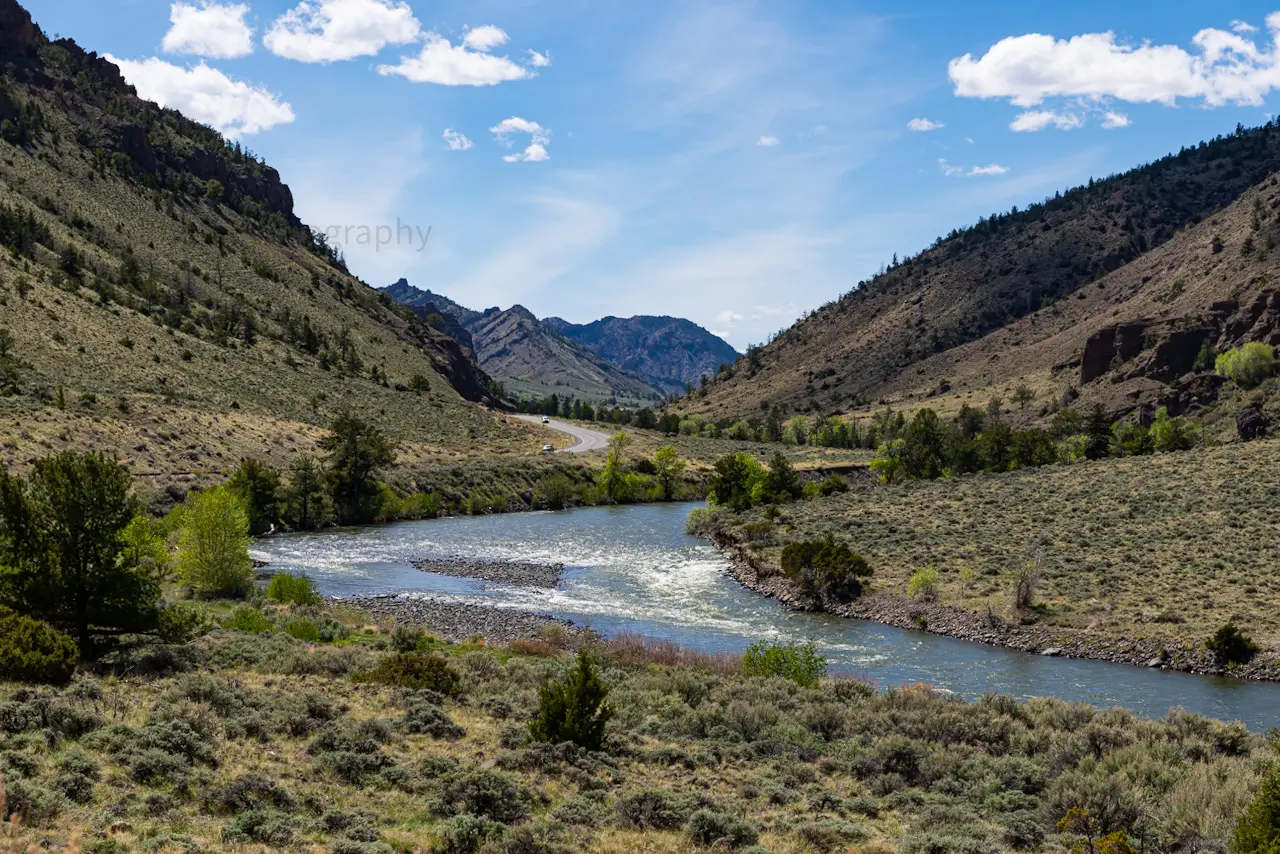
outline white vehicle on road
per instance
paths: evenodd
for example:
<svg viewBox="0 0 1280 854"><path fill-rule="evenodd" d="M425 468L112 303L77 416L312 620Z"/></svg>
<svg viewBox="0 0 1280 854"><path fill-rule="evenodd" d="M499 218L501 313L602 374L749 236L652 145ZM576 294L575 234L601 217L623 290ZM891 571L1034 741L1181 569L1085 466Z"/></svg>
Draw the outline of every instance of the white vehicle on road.
<svg viewBox="0 0 1280 854"><path fill-rule="evenodd" d="M547 453L551 453L555 451L554 444L547 444L542 447L543 452Z"/></svg>
<svg viewBox="0 0 1280 854"><path fill-rule="evenodd" d="M542 423L545 424L549 424L550 420L548 416L543 416L542 419Z"/></svg>

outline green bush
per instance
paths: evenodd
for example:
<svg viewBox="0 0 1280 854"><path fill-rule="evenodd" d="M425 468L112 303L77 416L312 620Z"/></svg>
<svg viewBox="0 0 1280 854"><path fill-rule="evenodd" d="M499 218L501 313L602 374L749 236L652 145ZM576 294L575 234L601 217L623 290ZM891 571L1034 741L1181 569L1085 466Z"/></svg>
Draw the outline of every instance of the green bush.
<svg viewBox="0 0 1280 854"><path fill-rule="evenodd" d="M310 643L316 643L320 641L320 632L314 621L300 618L292 620L285 625L285 633L299 640Z"/></svg>
<svg viewBox="0 0 1280 854"><path fill-rule="evenodd" d="M456 816L468 814L507 824L519 822L529 815L530 795L519 784L516 778L502 772L484 769L478 769L450 774L441 781L440 809L447 814Z"/></svg>
<svg viewBox="0 0 1280 854"><path fill-rule="evenodd" d="M1230 854L1274 854L1280 850L1280 765L1273 761L1244 812L1240 815L1231 838ZM1273 737L1272 750L1280 750L1280 741Z"/></svg>
<svg viewBox="0 0 1280 854"><path fill-rule="evenodd" d="M690 812L689 806L684 799L664 789L654 788L643 788L628 792L618 798L614 807L620 822L626 826L640 830L673 830L683 826Z"/></svg>
<svg viewBox="0 0 1280 854"><path fill-rule="evenodd" d="M1243 388L1251 388L1258 385L1273 374L1275 366L1274 348L1270 345L1260 342L1251 342L1240 347L1220 354L1216 360L1215 369L1218 374L1229 379Z"/></svg>
<svg viewBox="0 0 1280 854"><path fill-rule="evenodd" d="M812 641L802 643L794 642L777 642L760 640L749 646L743 655L743 672L750 676L777 676L791 680L803 687L815 687L827 671L827 661L818 651L816 644Z"/></svg>
<svg viewBox="0 0 1280 854"><path fill-rule="evenodd" d="M207 613L198 605L188 602L179 602L160 608L158 634L162 641L171 644L185 644L202 636L215 625Z"/></svg>
<svg viewBox="0 0 1280 854"><path fill-rule="evenodd" d="M78 660L78 648L72 638L44 623L16 613L0 606L0 681L12 681L61 685L70 681Z"/></svg>
<svg viewBox="0 0 1280 854"><path fill-rule="evenodd" d="M781 566L787 576L800 581L802 590L806 595L828 598L838 602L850 602L862 595L865 580L871 577L872 570L863 558L852 551L846 544L829 536L823 540L793 542L784 547L781 558Z"/></svg>
<svg viewBox="0 0 1280 854"><path fill-rule="evenodd" d="M409 653L418 651L426 637L425 631L420 627L408 625L398 625L393 629L391 638L392 648L398 653Z"/></svg>
<svg viewBox="0 0 1280 854"><path fill-rule="evenodd" d="M226 628L251 634L260 634L270 631L273 627L272 621L258 608L247 605L240 605L232 613L230 617L225 623Z"/></svg>
<svg viewBox="0 0 1280 854"><path fill-rule="evenodd" d="M477 854L488 840L500 837L506 826L498 822L470 814L459 814L440 824L438 830L439 840L431 850L440 854Z"/></svg>
<svg viewBox="0 0 1280 854"><path fill-rule="evenodd" d="M317 604L322 600L314 582L304 574L296 576L283 572L279 572L272 577L266 589L266 596L270 599L284 604L305 605Z"/></svg>
<svg viewBox="0 0 1280 854"><path fill-rule="evenodd" d="M460 689L460 678L444 657L433 653L412 652L395 654L384 659L378 666L355 677L356 681L375 683L416 690L428 689L446 696L456 696Z"/></svg>
<svg viewBox="0 0 1280 854"><path fill-rule="evenodd" d="M1207 640L1205 646L1214 656L1220 666L1248 664L1260 650L1256 643L1233 623L1228 623L1217 630L1213 636Z"/></svg>
<svg viewBox="0 0 1280 854"><path fill-rule="evenodd" d="M538 713L530 727L531 736L534 741L555 744L572 742L588 750L599 751L604 747L606 725L615 712L607 701L609 689L599 677L594 663L586 651L581 651L570 671L561 682L545 682L540 688Z"/></svg>
<svg viewBox="0 0 1280 854"><path fill-rule="evenodd" d="M927 566L919 569L913 573L908 582L908 597L931 601L936 600L938 596L938 587L940 580L940 574L934 566Z"/></svg>

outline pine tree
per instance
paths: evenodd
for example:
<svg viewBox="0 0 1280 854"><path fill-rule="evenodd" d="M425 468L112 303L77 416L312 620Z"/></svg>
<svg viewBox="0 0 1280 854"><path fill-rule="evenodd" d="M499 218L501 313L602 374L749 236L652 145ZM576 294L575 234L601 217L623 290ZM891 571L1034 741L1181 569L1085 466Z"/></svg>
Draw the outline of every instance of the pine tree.
<svg viewBox="0 0 1280 854"><path fill-rule="evenodd" d="M545 682L539 692L539 712L529 728L534 741L555 744L571 742L591 751L600 751L604 746L606 738L605 729L615 712L606 700L610 689L599 677L596 666L589 653L585 650L580 652L574 665L563 681L557 683Z"/></svg>

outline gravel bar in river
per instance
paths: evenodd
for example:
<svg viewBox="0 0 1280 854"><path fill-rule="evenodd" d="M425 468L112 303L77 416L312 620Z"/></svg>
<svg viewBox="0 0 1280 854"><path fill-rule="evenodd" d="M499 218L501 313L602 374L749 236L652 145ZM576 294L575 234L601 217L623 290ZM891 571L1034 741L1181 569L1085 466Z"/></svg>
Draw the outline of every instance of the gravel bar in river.
<svg viewBox="0 0 1280 854"><path fill-rule="evenodd" d="M471 578L529 586L552 588L556 586L564 569L564 565L521 561L489 560L463 556L436 556L411 560L411 564L417 569L446 576Z"/></svg>
<svg viewBox="0 0 1280 854"><path fill-rule="evenodd" d="M573 633L584 631L570 622L544 615L497 607L445 601L409 595L341 599L343 603L368 611L375 620L393 619L400 624L423 626L443 640L462 641L480 634L489 644L504 644L513 640L539 638L547 625L558 625Z"/></svg>

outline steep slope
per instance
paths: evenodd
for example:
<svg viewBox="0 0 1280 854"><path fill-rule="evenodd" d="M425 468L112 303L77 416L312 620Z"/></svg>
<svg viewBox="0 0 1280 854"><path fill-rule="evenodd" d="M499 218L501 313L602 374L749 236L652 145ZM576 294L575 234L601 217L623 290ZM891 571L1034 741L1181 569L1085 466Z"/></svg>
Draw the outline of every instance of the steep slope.
<svg viewBox="0 0 1280 854"><path fill-rule="evenodd" d="M1 462L12 464L67 447L98 447L160 477L224 470L251 452L285 463L293 450L306 447L338 409L350 406L408 444L405 457L463 453L487 446L532 445L535 438L463 398L487 400L487 380L454 341L352 277L338 257L293 215L291 195L276 171L207 128L136 97L115 66L65 39L50 43L14 0L0 0L0 241L9 251L0 256L0 362L6 396L0 399Z"/></svg>
<svg viewBox="0 0 1280 854"><path fill-rule="evenodd" d="M1130 172L1083 186L1023 210L981 220L976 226L952 234L914 258L899 263L834 302L821 307L762 348L754 349L692 406L726 416L756 413L761 400L797 411L841 411L881 397L887 388L907 383L922 361L1000 329L1044 306L1054 304L1166 242L1185 227L1203 221L1280 167L1280 132L1273 124L1199 145Z"/></svg>
<svg viewBox="0 0 1280 854"><path fill-rule="evenodd" d="M518 305L506 311L491 309L469 324L475 343L478 360L487 372L503 381L508 391L521 395L544 396L552 394L566 395L593 400L613 400L630 405L652 403L659 393L644 380L631 374L601 358L582 346L555 332L523 307Z"/></svg>
<svg viewBox="0 0 1280 854"><path fill-rule="evenodd" d="M558 332L583 345L601 357L641 377L668 392L683 393L687 383L698 384L703 376L712 377L721 366L735 361L740 354L723 340L688 320L674 317L637 316L629 318L607 317L585 325L571 324L559 318L547 318L543 322Z"/></svg>

